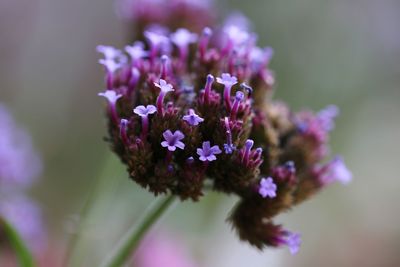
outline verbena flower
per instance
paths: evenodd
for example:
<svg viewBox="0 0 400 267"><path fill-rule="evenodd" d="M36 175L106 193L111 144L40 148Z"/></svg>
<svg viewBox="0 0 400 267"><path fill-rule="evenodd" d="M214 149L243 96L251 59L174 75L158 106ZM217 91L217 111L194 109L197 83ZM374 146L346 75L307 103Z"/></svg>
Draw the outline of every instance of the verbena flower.
<svg viewBox="0 0 400 267"><path fill-rule="evenodd" d="M351 175L340 159L323 164L329 153L328 138L339 110L332 105L316 114L307 110L295 114L285 103L272 101L274 77L269 65L273 52L271 48L257 47L255 35L236 22L226 24L221 28L207 28L194 32L177 25L168 29L157 27L151 30L141 27L144 32L136 35L147 42L139 45L140 56L130 56L130 60L124 63L111 75L106 73L107 88L114 92L113 97L118 99L109 103L108 122L109 135L107 139L113 150L127 166L130 177L139 184L156 195L163 193L175 194L184 200L189 198L197 202L203 194L204 181L208 180L213 186L213 190L229 194L235 194L241 198L229 217L240 238L261 249L267 246L288 246L294 254L300 245L300 238L272 221L274 217L309 198L333 180L347 181ZM163 19L163 26L169 26Z"/></svg>

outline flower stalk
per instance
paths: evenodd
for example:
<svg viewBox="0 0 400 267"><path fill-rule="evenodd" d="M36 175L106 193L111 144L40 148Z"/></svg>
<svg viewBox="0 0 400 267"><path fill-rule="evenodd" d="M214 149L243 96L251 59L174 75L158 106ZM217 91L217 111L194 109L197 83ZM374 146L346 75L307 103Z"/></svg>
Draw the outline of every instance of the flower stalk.
<svg viewBox="0 0 400 267"><path fill-rule="evenodd" d="M129 230L125 236L119 243L117 247L107 259L99 266L104 267L118 267L123 265L135 251L143 238L156 222L158 222L162 216L166 213L174 202L177 196L171 195L166 198L159 201L155 205L151 206L141 222L137 225L135 225Z"/></svg>

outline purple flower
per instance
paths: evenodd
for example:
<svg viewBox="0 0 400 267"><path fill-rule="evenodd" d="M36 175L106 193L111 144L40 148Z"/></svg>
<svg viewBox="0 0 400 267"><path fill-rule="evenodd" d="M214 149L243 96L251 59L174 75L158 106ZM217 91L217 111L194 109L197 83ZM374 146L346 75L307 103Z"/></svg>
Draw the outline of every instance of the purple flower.
<svg viewBox="0 0 400 267"><path fill-rule="evenodd" d="M285 242L289 249L291 254L293 255L298 253L299 250L301 245L301 235L297 233L293 233L289 232L286 238Z"/></svg>
<svg viewBox="0 0 400 267"><path fill-rule="evenodd" d="M227 36L230 43L231 42L233 46L241 45L246 42L249 38L250 37L249 33L241 29L238 26L234 25L229 25L224 28L224 32Z"/></svg>
<svg viewBox="0 0 400 267"><path fill-rule="evenodd" d="M155 86L159 88L160 88L161 91L156 101L157 109L158 113L163 115L163 103L165 96L168 92L170 92L174 91L173 86L165 81L164 79L160 79L160 82L158 83L154 83Z"/></svg>
<svg viewBox="0 0 400 267"><path fill-rule="evenodd" d="M182 28L180 28L175 32L171 34L171 41L177 46L181 48L186 48L188 45L197 41L197 34L192 33L186 29Z"/></svg>
<svg viewBox="0 0 400 267"><path fill-rule="evenodd" d="M197 154L199 155L199 159L202 161L212 161L216 160L216 156L214 155L218 154L223 153L217 145L215 145L212 147L210 147L210 143L209 141L205 141L204 143L203 141L202 148L197 148Z"/></svg>
<svg viewBox="0 0 400 267"><path fill-rule="evenodd" d="M230 111L231 107L230 97L231 93L231 89L233 85L237 84L237 78L234 76L232 76L228 73L222 73L221 77L217 77L217 82L224 85L225 86L224 91L224 101L226 106Z"/></svg>
<svg viewBox="0 0 400 267"><path fill-rule="evenodd" d="M105 58L105 59L109 59L114 60L122 56L123 55L121 50L115 48L111 46L99 45L96 48L96 49L99 53L103 53Z"/></svg>
<svg viewBox="0 0 400 267"><path fill-rule="evenodd" d="M232 76L228 73L222 73L221 77L217 77L217 82L224 85L225 87L229 87L229 88L236 84L237 84L237 78L234 76Z"/></svg>
<svg viewBox="0 0 400 267"><path fill-rule="evenodd" d="M122 97L122 94L117 94L115 91L111 90L107 90L104 92L98 93L98 96L102 96L106 98L111 105L115 105L118 99Z"/></svg>
<svg viewBox="0 0 400 267"><path fill-rule="evenodd" d="M335 118L339 115L339 111L340 112L338 107L334 105L329 105L331 106L328 106L322 110L318 112L317 116L318 118L322 128L326 131L330 131L334 129L335 123Z"/></svg>
<svg viewBox="0 0 400 267"><path fill-rule="evenodd" d="M147 105L146 107L142 105L139 105L133 110L135 114L139 115L141 117L146 117L151 114L154 114L157 110L155 106L153 105Z"/></svg>
<svg viewBox="0 0 400 267"><path fill-rule="evenodd" d="M144 50L144 44L141 42L136 42L131 46L125 46L125 50L130 56L133 61L146 57L148 54L148 52Z"/></svg>
<svg viewBox="0 0 400 267"><path fill-rule="evenodd" d="M99 96L103 96L104 97L108 100L109 104L109 111L114 122L115 123L119 123L119 118L117 113L116 104L116 103L120 97L121 99L122 95L121 94L117 94L115 91L111 90L107 90L104 92L98 93Z"/></svg>
<svg viewBox="0 0 400 267"><path fill-rule="evenodd" d="M169 42L169 39L165 36L162 34L152 31L146 31L145 30L144 35L148 40L152 46L160 48L159 47L161 46L167 42Z"/></svg>
<svg viewBox="0 0 400 267"><path fill-rule="evenodd" d="M114 60L115 59L100 59L99 62L102 65L106 68L108 72L113 73L117 70L121 68L123 64Z"/></svg>
<svg viewBox="0 0 400 267"><path fill-rule="evenodd" d="M327 166L326 171L322 174L321 178L320 178L323 184L329 184L335 181L338 181L345 185L349 184L351 182L352 178L352 174L350 170L348 169L343 160L341 156L336 156Z"/></svg>
<svg viewBox="0 0 400 267"><path fill-rule="evenodd" d="M183 120L184 120L190 124L190 125L195 126L204 121L204 119L197 115L193 109L189 109L189 114L184 116L183 115Z"/></svg>
<svg viewBox="0 0 400 267"><path fill-rule="evenodd" d="M259 193L263 198L269 197L270 198L274 198L276 197L277 185L274 183L272 178L270 177L266 178L262 178L260 182Z"/></svg>
<svg viewBox="0 0 400 267"><path fill-rule="evenodd" d="M160 79L160 82L158 83L154 83L155 86L161 89L161 92L166 93L174 91L173 86L165 81L164 79Z"/></svg>
<svg viewBox="0 0 400 267"><path fill-rule="evenodd" d="M163 133L163 136L165 140L161 142L162 147L167 147L170 152L171 150L171 152L176 150L176 148L179 148L183 150L185 146L185 144L179 140L185 139L184 138L184 134L180 131L178 130L173 133L169 130L168 130Z"/></svg>

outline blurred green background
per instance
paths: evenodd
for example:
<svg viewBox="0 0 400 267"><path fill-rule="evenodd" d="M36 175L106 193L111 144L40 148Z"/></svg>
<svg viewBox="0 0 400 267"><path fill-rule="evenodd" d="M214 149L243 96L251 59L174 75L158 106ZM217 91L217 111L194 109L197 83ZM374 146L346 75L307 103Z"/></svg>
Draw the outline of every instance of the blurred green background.
<svg viewBox="0 0 400 267"><path fill-rule="evenodd" d="M400 2L396 0L342 0L328 1L306 0L255 0L251 1L225 0L217 3L226 15L232 10L240 10L254 22L253 28L259 35L259 44L272 46L276 51L270 68L276 71L278 84L276 98L285 100L296 110L305 107L319 109L329 104L338 104L342 112L332 137L332 152L343 155L355 179L347 188L335 184L310 201L279 218L288 228L302 232L303 245L300 253L292 258L286 250L271 250L261 253L240 242L225 222L226 215L236 199L210 194L199 204L187 203L179 204L168 216L162 227L174 232L187 243L200 266L238 267L243 266L400 266L400 211L398 206L400 183L399 167L400 107ZM112 1L44 0L0 0L0 101L8 106L18 121L27 128L43 158L45 169L41 180L31 192L43 207L53 241L63 248L77 219L77 215L100 178L100 191L105 191L103 198L97 201L84 234L84 247L80 250L85 266L93 266L104 251L108 250L129 225L137 219L153 197L128 180L123 167L111 153L102 139L106 132L102 100L95 95L103 89L103 71L96 61L99 57L95 50L97 43L123 47L128 29L116 18Z"/></svg>

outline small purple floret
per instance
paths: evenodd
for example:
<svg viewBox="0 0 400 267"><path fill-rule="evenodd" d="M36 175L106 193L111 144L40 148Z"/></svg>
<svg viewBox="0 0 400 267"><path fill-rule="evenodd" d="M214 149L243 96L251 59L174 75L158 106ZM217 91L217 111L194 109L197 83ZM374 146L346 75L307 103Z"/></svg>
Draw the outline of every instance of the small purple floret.
<svg viewBox="0 0 400 267"><path fill-rule="evenodd" d="M148 56L148 52L144 50L144 44L141 42L136 42L131 46L125 46L125 50L129 55L133 61L144 58L144 57Z"/></svg>
<svg viewBox="0 0 400 267"><path fill-rule="evenodd" d="M209 141L205 141L202 145L202 148L198 148L197 151L198 156L199 154L199 159L202 161L212 161L216 160L216 156L215 155L222 153L222 152L218 146L216 145L215 145L211 147Z"/></svg>
<svg viewBox="0 0 400 267"><path fill-rule="evenodd" d="M164 79L160 79L160 82L158 83L154 83L155 86L161 89L161 92L166 93L174 91L173 86L165 81Z"/></svg>
<svg viewBox="0 0 400 267"><path fill-rule="evenodd" d="M189 109L189 114L184 116L183 115L183 120L184 120L188 123L193 126L197 126L200 123L204 121L204 119L197 115L193 109Z"/></svg>
<svg viewBox="0 0 400 267"><path fill-rule="evenodd" d="M301 245L301 235L298 233L293 233L289 232L286 238L286 245L287 245L289 249L291 254L293 255L298 253Z"/></svg>
<svg viewBox="0 0 400 267"><path fill-rule="evenodd" d="M117 94L115 91L111 90L107 90L104 92L98 93L98 96L101 96L106 98L111 105L115 105L118 99L122 97L122 95L121 94Z"/></svg>
<svg viewBox="0 0 400 267"><path fill-rule="evenodd" d="M340 112L338 107L334 105L329 105L331 106L328 106L322 110L318 112L317 116L320 122L322 128L326 131L330 131L334 129L335 123L335 118L339 115L339 111Z"/></svg>
<svg viewBox="0 0 400 267"><path fill-rule="evenodd" d="M272 178L270 177L266 178L262 178L259 185L260 185L258 193L264 198L268 197L270 198L274 198L276 197L277 185L274 183Z"/></svg>
<svg viewBox="0 0 400 267"><path fill-rule="evenodd" d="M182 28L180 28L175 32L171 34L171 41L177 46L181 48L186 48L188 45L197 41L197 34L193 33L192 33L186 29Z"/></svg>
<svg viewBox="0 0 400 267"><path fill-rule="evenodd" d="M326 184L330 183L334 181L338 181L343 184L346 185L350 183L352 179L352 174L345 164L342 157L338 156L337 156L329 163L328 170L323 176L322 179Z"/></svg>
<svg viewBox="0 0 400 267"><path fill-rule="evenodd" d="M146 117L151 114L154 114L157 110L155 106L153 105L147 105L146 107L142 105L138 105L133 111L133 112L141 117Z"/></svg>
<svg viewBox="0 0 400 267"><path fill-rule="evenodd" d="M176 148L179 148L183 150L185 146L185 144L179 140L185 139L184 138L184 134L180 131L178 130L173 133L169 130L168 130L163 133L164 140L166 141L161 142L162 147L166 147L171 152L176 150Z"/></svg>
<svg viewBox="0 0 400 267"><path fill-rule="evenodd" d="M217 77L217 82L224 85L224 99L225 105L229 111L231 108L230 96L231 94L231 89L233 85L237 84L237 78L234 76L232 76L228 73L224 73L220 76L222 77Z"/></svg>

